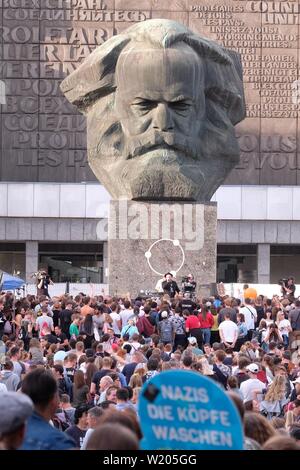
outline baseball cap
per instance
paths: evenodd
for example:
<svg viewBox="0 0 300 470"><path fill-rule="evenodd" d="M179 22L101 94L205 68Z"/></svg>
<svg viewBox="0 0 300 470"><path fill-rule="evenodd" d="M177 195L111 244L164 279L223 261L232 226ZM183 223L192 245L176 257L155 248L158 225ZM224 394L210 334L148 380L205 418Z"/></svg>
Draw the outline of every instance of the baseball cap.
<svg viewBox="0 0 300 470"><path fill-rule="evenodd" d="M63 361L65 358L67 354L65 351L61 350L60 350L55 353L53 358L54 362L57 361Z"/></svg>
<svg viewBox="0 0 300 470"><path fill-rule="evenodd" d="M33 404L31 399L26 395L22 393L16 392L1 392L0 409L0 435L7 434L13 432L19 428L31 415L33 411Z"/></svg>
<svg viewBox="0 0 300 470"><path fill-rule="evenodd" d="M259 367L256 363L252 363L246 367L246 371L247 370L251 372L254 373L254 374L259 372Z"/></svg>
<svg viewBox="0 0 300 470"><path fill-rule="evenodd" d="M194 337L188 337L188 340L191 345L194 344L198 343L197 342L197 339Z"/></svg>

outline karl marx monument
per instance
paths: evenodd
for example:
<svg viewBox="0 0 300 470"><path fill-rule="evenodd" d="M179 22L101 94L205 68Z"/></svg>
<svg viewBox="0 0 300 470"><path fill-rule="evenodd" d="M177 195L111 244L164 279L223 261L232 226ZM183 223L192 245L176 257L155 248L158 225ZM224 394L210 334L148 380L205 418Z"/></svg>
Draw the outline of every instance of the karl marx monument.
<svg viewBox="0 0 300 470"><path fill-rule="evenodd" d="M215 282L216 260L216 205L208 201L239 161L239 149L233 126L245 118L245 108L240 55L196 34L177 22L162 19L146 21L135 25L100 46L69 76L62 83L61 88L68 100L87 116L88 161L94 173L112 196L110 222L109 253L109 281L111 293L129 291L137 294L138 288L153 289L159 276L172 269L182 275L192 272L199 284ZM134 225L133 237L127 231L125 237L123 224L130 228ZM167 216L171 216L167 230L162 226ZM187 244L192 241L191 231L199 243ZM116 236L116 229L122 232L123 236Z"/></svg>

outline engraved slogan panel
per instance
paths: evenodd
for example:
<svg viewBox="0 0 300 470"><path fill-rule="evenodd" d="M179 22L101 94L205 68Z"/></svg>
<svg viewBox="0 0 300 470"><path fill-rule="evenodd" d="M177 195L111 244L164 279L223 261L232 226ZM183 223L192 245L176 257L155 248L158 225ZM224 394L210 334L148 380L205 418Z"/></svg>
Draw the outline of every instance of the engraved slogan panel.
<svg viewBox="0 0 300 470"><path fill-rule="evenodd" d="M300 1L212 0L0 0L0 116L1 136L0 159L0 180L5 181L36 181L75 182L96 180L87 163L85 119L65 99L58 88L61 80L75 69L89 53L112 36L121 32L133 23L153 18L170 18L183 23L195 31L241 53L243 62L245 88L247 104L247 118L236 129L241 151L241 161L226 180L226 184L275 184L291 185L300 184L300 80L299 71L300 49Z"/></svg>

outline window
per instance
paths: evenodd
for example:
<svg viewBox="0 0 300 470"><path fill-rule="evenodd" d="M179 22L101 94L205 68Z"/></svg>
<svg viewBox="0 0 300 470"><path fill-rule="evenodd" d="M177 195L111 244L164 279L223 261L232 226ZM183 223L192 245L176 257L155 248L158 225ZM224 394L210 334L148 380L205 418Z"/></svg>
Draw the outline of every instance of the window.
<svg viewBox="0 0 300 470"><path fill-rule="evenodd" d="M283 278L287 278L291 276L295 277L296 284L299 284L300 278L300 245L293 245L288 244L284 245L271 245L270 250L270 282L276 284L278 283L279 279Z"/></svg>
<svg viewBox="0 0 300 470"><path fill-rule="evenodd" d="M25 243L0 243L0 269L5 272L9 274L17 276L21 278L21 279L25 279Z"/></svg>
<svg viewBox="0 0 300 470"><path fill-rule="evenodd" d="M218 245L217 250L217 282L232 283L257 283L257 245L227 245Z"/></svg>
<svg viewBox="0 0 300 470"><path fill-rule="evenodd" d="M39 246L39 269L46 269L54 282L89 283L103 283L103 244L98 244L70 243L66 244L62 243L54 244L41 244Z"/></svg>

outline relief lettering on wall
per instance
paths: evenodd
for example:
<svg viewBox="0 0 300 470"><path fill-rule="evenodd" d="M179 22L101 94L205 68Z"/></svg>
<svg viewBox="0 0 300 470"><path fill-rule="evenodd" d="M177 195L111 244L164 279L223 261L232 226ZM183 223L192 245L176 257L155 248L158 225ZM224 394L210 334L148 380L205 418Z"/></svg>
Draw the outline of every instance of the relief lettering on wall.
<svg viewBox="0 0 300 470"><path fill-rule="evenodd" d="M299 79L300 41L300 2L296 0L273 1L269 0L207 0L182 2L182 8L174 9L171 1L169 12L164 1L160 11L158 2L123 2L112 0L0 0L1 17L0 28L0 75L5 84L6 100L1 106L2 145L0 151L0 180L21 180L25 177L38 181L73 181L96 180L87 165L86 152L86 129L85 120L61 94L59 87L61 80L75 70L80 64L96 47L134 23L157 17L180 19L185 18L186 24L193 30L239 52L242 57L247 109L247 119L236 128L241 150L241 160L227 180L226 184L300 184L300 124L300 99L295 99Z"/></svg>

